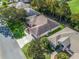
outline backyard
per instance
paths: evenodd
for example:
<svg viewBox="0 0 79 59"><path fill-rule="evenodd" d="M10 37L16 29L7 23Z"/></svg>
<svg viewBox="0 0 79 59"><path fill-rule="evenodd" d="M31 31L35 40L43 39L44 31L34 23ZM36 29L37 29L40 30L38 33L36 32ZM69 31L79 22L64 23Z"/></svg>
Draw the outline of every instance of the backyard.
<svg viewBox="0 0 79 59"><path fill-rule="evenodd" d="M79 13L79 0L71 0L68 2L72 13Z"/></svg>

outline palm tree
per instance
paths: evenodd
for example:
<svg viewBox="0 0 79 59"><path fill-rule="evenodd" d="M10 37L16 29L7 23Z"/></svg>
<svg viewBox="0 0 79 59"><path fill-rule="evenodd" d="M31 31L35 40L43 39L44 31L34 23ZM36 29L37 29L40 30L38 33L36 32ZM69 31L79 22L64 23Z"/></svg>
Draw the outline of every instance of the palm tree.
<svg viewBox="0 0 79 59"><path fill-rule="evenodd" d="M58 1L54 0L52 0L50 6L50 11L53 15L54 16L55 16L56 10L56 9L58 6Z"/></svg>
<svg viewBox="0 0 79 59"><path fill-rule="evenodd" d="M34 7L40 8L41 7L44 0L32 0L31 5Z"/></svg>
<svg viewBox="0 0 79 59"><path fill-rule="evenodd" d="M79 31L79 14L75 14L71 16L71 21L70 25L75 29Z"/></svg>
<svg viewBox="0 0 79 59"><path fill-rule="evenodd" d="M67 3L62 1L62 2L59 3L59 7L58 7L56 12L59 16L59 21L63 21L62 20L66 22L67 20L68 22L68 18L69 18L71 14L69 6Z"/></svg>

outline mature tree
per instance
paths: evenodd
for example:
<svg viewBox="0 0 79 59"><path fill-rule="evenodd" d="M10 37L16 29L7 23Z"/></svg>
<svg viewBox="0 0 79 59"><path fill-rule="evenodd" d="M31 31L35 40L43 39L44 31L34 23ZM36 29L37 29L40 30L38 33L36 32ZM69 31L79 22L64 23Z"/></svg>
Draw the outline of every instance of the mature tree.
<svg viewBox="0 0 79 59"><path fill-rule="evenodd" d="M47 37L43 37L40 39L40 43L42 50L48 53L51 53L49 52L53 51L55 50L51 48L49 40L48 41Z"/></svg>
<svg viewBox="0 0 79 59"><path fill-rule="evenodd" d="M56 11L56 13L59 17L59 20L62 21L68 21L70 17L71 13L69 5L65 2L64 1L60 1L62 2L59 2L59 6Z"/></svg>
<svg viewBox="0 0 79 59"><path fill-rule="evenodd" d="M44 53L50 53L50 49L51 51L49 44L49 42L45 36L44 38L40 38L42 39L32 41L29 45L26 45L23 50L25 55L26 55L27 58L30 59L33 58L31 59L45 59L45 57ZM27 48L25 48L26 46ZM27 47L27 46L28 46L29 47ZM31 57L31 58L30 58L30 57Z"/></svg>
<svg viewBox="0 0 79 59"><path fill-rule="evenodd" d="M47 8L48 7L45 1L46 0L32 0L31 5L37 10L41 12L47 13L46 12L48 11Z"/></svg>
<svg viewBox="0 0 79 59"><path fill-rule="evenodd" d="M42 50L38 40L34 41L32 41L29 46L27 50L27 55L30 57L32 57L32 59L45 59L44 57L42 58L43 54L43 50Z"/></svg>
<svg viewBox="0 0 79 59"><path fill-rule="evenodd" d="M71 23L70 23L73 28L79 31L79 14L73 14L71 17Z"/></svg>
<svg viewBox="0 0 79 59"><path fill-rule="evenodd" d="M55 9L58 5L58 1L56 0L32 0L32 5L33 7L37 7L37 10L45 14L51 14L51 13L55 14Z"/></svg>
<svg viewBox="0 0 79 59"><path fill-rule="evenodd" d="M58 0L41 0L39 1L39 0L33 0L34 3L33 4L35 3L36 8L37 7L38 11L42 12L43 13L45 14L48 15L48 16L51 15L51 16L54 16L56 18L59 19L59 21L63 21L68 23L70 20L69 19L70 19L70 15L71 15L70 7L69 6L68 3L63 0L58 1ZM35 2L36 2L36 3Z"/></svg>
<svg viewBox="0 0 79 59"><path fill-rule="evenodd" d="M20 19L21 19L25 17L26 15L26 14L25 10L21 9L17 9L12 7L7 7L9 8L3 8L1 11L1 16L2 16L7 19L9 20L10 19L15 19L13 20Z"/></svg>
<svg viewBox="0 0 79 59"><path fill-rule="evenodd" d="M42 6L43 0L32 0L31 5L34 7L40 8Z"/></svg>
<svg viewBox="0 0 79 59"><path fill-rule="evenodd" d="M59 2L56 0L52 0L50 4L48 10L49 8L50 13L54 14L52 15L55 16L56 14L56 12L59 6Z"/></svg>
<svg viewBox="0 0 79 59"><path fill-rule="evenodd" d="M4 7L6 8L2 7L0 9L0 13L1 19L3 22L4 20L6 24L7 23L8 26L12 32L14 37L17 38L21 38L25 35L24 31L25 29L25 21L26 21L25 17L27 16L25 10L21 9L17 9L12 7Z"/></svg>
<svg viewBox="0 0 79 59"><path fill-rule="evenodd" d="M14 8L3 8L1 11L1 16L8 20L9 19L15 19L16 14L14 12L17 10Z"/></svg>
<svg viewBox="0 0 79 59"><path fill-rule="evenodd" d="M1 19L5 21L10 20L14 20L21 21L25 23L27 22L26 18L27 16L27 12L23 9L17 9L13 7L9 7L3 8L5 7L0 7L0 16L4 19Z"/></svg>

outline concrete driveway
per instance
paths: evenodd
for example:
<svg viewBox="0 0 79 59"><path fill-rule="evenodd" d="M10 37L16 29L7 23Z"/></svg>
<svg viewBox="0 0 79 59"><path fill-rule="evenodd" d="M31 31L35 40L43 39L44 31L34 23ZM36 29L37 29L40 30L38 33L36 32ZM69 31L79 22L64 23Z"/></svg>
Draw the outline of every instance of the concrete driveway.
<svg viewBox="0 0 79 59"><path fill-rule="evenodd" d="M0 59L26 59L24 55L20 49L19 45L18 44L16 41L16 40L9 38L11 37L6 37L1 34L0 35Z"/></svg>
<svg viewBox="0 0 79 59"><path fill-rule="evenodd" d="M25 44L26 44L30 42L34 39L31 35L31 34L26 33L26 36L22 37L24 38L16 39L16 40L18 43L21 49Z"/></svg>

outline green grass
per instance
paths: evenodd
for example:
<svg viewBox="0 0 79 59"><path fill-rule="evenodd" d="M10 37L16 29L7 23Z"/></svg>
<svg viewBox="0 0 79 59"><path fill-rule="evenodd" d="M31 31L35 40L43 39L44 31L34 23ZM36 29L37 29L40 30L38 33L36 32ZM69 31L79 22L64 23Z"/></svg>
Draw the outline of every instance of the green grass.
<svg viewBox="0 0 79 59"><path fill-rule="evenodd" d="M22 50L25 55L27 59L32 59L32 58L28 56L27 52L28 46L29 48L30 43L26 44L22 49Z"/></svg>
<svg viewBox="0 0 79 59"><path fill-rule="evenodd" d="M61 23L60 27L59 27L53 31L49 32L48 35L49 36L50 36L63 29L64 27L63 23L62 25Z"/></svg>
<svg viewBox="0 0 79 59"><path fill-rule="evenodd" d="M79 13L79 0L72 0L68 2L72 13L73 14Z"/></svg>
<svg viewBox="0 0 79 59"><path fill-rule="evenodd" d="M27 59L33 59L33 58L28 56L27 51L28 48L31 42L27 44L22 48L22 50L25 55ZM45 59L51 59L51 55L50 54L44 53Z"/></svg>
<svg viewBox="0 0 79 59"><path fill-rule="evenodd" d="M41 37L40 38L44 37L48 37L52 35L65 28L65 27L62 23L58 28L48 33L48 34Z"/></svg>
<svg viewBox="0 0 79 59"><path fill-rule="evenodd" d="M48 36L50 36L57 32L61 30L60 26L59 28L58 28L55 30L48 33Z"/></svg>
<svg viewBox="0 0 79 59"><path fill-rule="evenodd" d="M10 20L6 22L8 23L7 24L13 34L14 38L18 39L24 37L25 36L24 29L25 31L25 27L24 23L19 20L15 21L14 20Z"/></svg>
<svg viewBox="0 0 79 59"><path fill-rule="evenodd" d="M8 0L2 0L2 2L8 2Z"/></svg>
<svg viewBox="0 0 79 59"><path fill-rule="evenodd" d="M45 57L45 59L51 59L51 55L46 53L44 53Z"/></svg>

